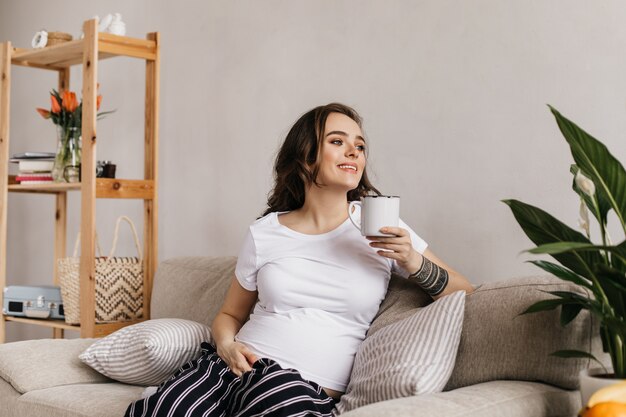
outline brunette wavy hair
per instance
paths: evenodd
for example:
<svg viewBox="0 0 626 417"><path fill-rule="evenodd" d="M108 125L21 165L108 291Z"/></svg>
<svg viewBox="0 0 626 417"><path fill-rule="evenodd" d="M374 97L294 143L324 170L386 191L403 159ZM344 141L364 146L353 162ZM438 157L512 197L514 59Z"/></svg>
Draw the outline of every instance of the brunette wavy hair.
<svg viewBox="0 0 626 417"><path fill-rule="evenodd" d="M319 157L327 118L332 113L338 113L346 115L356 122L358 126L362 129L362 119L356 111L350 107L339 103L331 103L313 109L301 116L292 127L286 137L277 155L274 166L274 187L269 196L266 209L263 216L276 211L292 211L303 206L305 199L305 190L312 184L322 186L316 181L319 170ZM371 184L364 169L361 179L357 187L347 193L347 201L359 200L363 196L373 193L380 195L382 194Z"/></svg>

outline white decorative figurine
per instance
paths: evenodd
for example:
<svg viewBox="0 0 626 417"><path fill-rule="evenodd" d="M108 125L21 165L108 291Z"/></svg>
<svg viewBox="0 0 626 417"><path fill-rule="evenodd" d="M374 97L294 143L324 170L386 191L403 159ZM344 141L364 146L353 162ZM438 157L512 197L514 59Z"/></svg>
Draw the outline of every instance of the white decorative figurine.
<svg viewBox="0 0 626 417"><path fill-rule="evenodd" d="M47 45L48 39L48 33L44 30L37 32L36 33L32 40L31 45L32 47L37 49L39 48L43 48Z"/></svg>
<svg viewBox="0 0 626 417"><path fill-rule="evenodd" d="M120 13L115 13L112 21L108 27L108 31L113 34L123 36L126 34L126 29L125 24L122 20L121 15Z"/></svg>
<svg viewBox="0 0 626 417"><path fill-rule="evenodd" d="M100 20L97 15L95 18L99 20L98 31L123 36L126 34L126 27L123 21L120 13L116 13L112 14L108 14Z"/></svg>
<svg viewBox="0 0 626 417"><path fill-rule="evenodd" d="M100 32L108 32L108 28L111 23L112 19L113 18L111 14L108 14L101 19L102 20L98 19L98 17L99 16L95 16L98 20L99 21L98 30Z"/></svg>

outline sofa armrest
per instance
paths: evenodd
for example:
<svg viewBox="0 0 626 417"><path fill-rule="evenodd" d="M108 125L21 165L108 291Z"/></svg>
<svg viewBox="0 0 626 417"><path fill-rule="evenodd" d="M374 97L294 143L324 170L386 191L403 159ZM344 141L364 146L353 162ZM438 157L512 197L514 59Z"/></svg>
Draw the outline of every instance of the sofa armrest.
<svg viewBox="0 0 626 417"><path fill-rule="evenodd" d="M80 361L78 355L97 339L42 339L0 344L0 376L22 394L34 390L49 388L61 385L110 382L111 380L95 371Z"/></svg>
<svg viewBox="0 0 626 417"><path fill-rule="evenodd" d="M483 285L467 296L462 334L454 370L445 390L449 390L487 381L508 379L545 382L567 389L578 389L578 372L592 365L589 359L573 358L565 359L549 355L558 350L581 350L591 353L608 364L602 350L598 321L586 310L581 311L577 318L566 326L560 326L560 309L523 315L519 315L537 301L555 297L545 291L568 291L586 294L584 288L551 276L537 276L512 279Z"/></svg>

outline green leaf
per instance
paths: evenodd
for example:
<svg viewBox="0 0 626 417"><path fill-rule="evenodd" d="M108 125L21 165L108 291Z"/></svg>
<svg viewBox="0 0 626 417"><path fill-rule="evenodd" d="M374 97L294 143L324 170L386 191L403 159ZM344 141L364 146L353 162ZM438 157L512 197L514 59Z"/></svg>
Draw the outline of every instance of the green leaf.
<svg viewBox="0 0 626 417"><path fill-rule="evenodd" d="M621 334L622 336L626 337L626 323L624 319L605 316L602 320L604 324L610 332Z"/></svg>
<svg viewBox="0 0 626 417"><path fill-rule="evenodd" d="M599 250L603 246L598 246L590 243L578 242L554 242L556 243L551 243L540 245L535 248L526 251L533 254L559 254L569 252L574 252L577 250Z"/></svg>
<svg viewBox="0 0 626 417"><path fill-rule="evenodd" d="M527 252L535 254L548 254L552 255L570 252L595 252L599 259L603 259L598 252L605 251L612 253L623 262L626 261L626 248L622 246L596 245L591 243L573 242L558 242L538 246L535 248L527 250ZM600 262L595 265L600 265L604 262Z"/></svg>
<svg viewBox="0 0 626 417"><path fill-rule="evenodd" d="M560 322L562 326L566 325L576 318L577 316L583 308L583 304L563 304L560 317Z"/></svg>
<svg viewBox="0 0 626 417"><path fill-rule="evenodd" d="M602 316L603 314L602 306L596 299L592 298L576 293L568 291L544 291L545 293L553 295L565 300L564 304L582 305L586 309L590 310L597 315Z"/></svg>
<svg viewBox="0 0 626 417"><path fill-rule="evenodd" d="M541 245L558 242L580 242L590 244L592 243L581 233L569 227L541 209L524 203L517 200L512 199L510 200L503 200L511 209L516 219L527 236L537 245ZM552 255L560 264L580 275L587 278L591 278L589 270L591 266L601 261L599 253L586 252L581 254L571 253L562 253Z"/></svg>
<svg viewBox="0 0 626 417"><path fill-rule="evenodd" d="M559 265L546 261L536 260L528 261L537 266L547 272L554 275L559 278L582 286L591 289L591 285L588 280L582 277L570 270Z"/></svg>
<svg viewBox="0 0 626 417"><path fill-rule="evenodd" d="M611 260L612 265L618 270L622 272L626 272L626 261L617 257L612 257ZM617 246L618 249L624 253L626 253L626 240L625 240Z"/></svg>
<svg viewBox="0 0 626 417"><path fill-rule="evenodd" d="M610 351L609 346L610 346L610 342L608 339L608 330L605 325L601 322L600 323L600 332L603 350L603 352L607 353Z"/></svg>
<svg viewBox="0 0 626 417"><path fill-rule="evenodd" d="M606 265L601 264L597 265L596 276L602 281L600 282L609 281L611 284L613 289L626 294L626 275L625 273L614 268L612 268Z"/></svg>
<svg viewBox="0 0 626 417"><path fill-rule="evenodd" d="M585 305L583 306L587 307L592 307L592 303L596 301L584 295L577 293L569 291L543 291L549 294L553 295L562 299L570 301L572 303Z"/></svg>
<svg viewBox="0 0 626 417"><path fill-rule="evenodd" d="M564 304L571 303L571 301L565 299L558 298L554 299L541 300L535 303L529 307L523 312L519 315L523 315L537 312L553 310L560 306Z"/></svg>
<svg viewBox="0 0 626 417"><path fill-rule="evenodd" d="M560 350L552 353L549 355L564 358L587 358L592 359L597 361L597 358L593 355L587 352L576 350Z"/></svg>
<svg viewBox="0 0 626 417"><path fill-rule="evenodd" d="M109 114L115 113L117 111L115 110L109 110L111 111L107 111L99 112L97 115L98 118L101 118Z"/></svg>
<svg viewBox="0 0 626 417"><path fill-rule="evenodd" d="M601 189L620 220L623 229L626 230L625 218L626 214L626 172L621 164L608 150L606 146L590 135L574 123L560 114L557 110L549 106L563 135L570 146L571 153L577 165L594 183L597 189Z"/></svg>
<svg viewBox="0 0 626 417"><path fill-rule="evenodd" d="M593 360L599 364L604 370L606 374L608 371L604 364L600 361L593 355L587 352L576 350L560 350L552 353L549 355L561 358L584 358Z"/></svg>

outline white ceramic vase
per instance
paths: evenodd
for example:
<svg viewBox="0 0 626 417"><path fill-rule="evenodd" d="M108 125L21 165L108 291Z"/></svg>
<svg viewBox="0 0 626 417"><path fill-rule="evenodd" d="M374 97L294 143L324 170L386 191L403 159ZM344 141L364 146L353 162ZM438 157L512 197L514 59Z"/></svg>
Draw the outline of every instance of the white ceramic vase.
<svg viewBox="0 0 626 417"><path fill-rule="evenodd" d="M604 387L619 382L626 381L625 379L620 379L601 377L602 375L606 375L606 371L602 368L591 368L582 370L579 375L582 404L583 408L587 404L589 399L595 392ZM608 368L609 373L613 372L611 368Z"/></svg>

